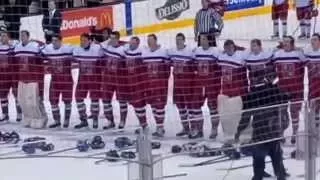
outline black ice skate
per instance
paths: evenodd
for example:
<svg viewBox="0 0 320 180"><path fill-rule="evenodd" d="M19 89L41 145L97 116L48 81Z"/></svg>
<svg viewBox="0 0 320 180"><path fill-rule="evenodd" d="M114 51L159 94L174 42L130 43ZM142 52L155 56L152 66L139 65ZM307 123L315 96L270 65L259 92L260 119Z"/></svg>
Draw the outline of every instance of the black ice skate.
<svg viewBox="0 0 320 180"><path fill-rule="evenodd" d="M293 136L291 138L291 143L293 146L296 142L296 138L297 137Z"/></svg>
<svg viewBox="0 0 320 180"><path fill-rule="evenodd" d="M281 38L280 37L279 34L275 34L271 36L272 41L273 40L277 40Z"/></svg>
<svg viewBox="0 0 320 180"><path fill-rule="evenodd" d="M165 131L163 127L157 127L156 132L152 133L152 136L157 137L159 138L164 137Z"/></svg>
<svg viewBox="0 0 320 180"><path fill-rule="evenodd" d="M191 131L189 135L188 134L189 139L196 139L204 137L203 136L203 132L202 131L194 130L192 131Z"/></svg>
<svg viewBox="0 0 320 180"><path fill-rule="evenodd" d="M53 124L49 125L49 127L50 129L57 128L61 126L61 123L59 122L54 122Z"/></svg>
<svg viewBox="0 0 320 180"><path fill-rule="evenodd" d="M95 116L92 117L93 121L93 126L92 124L93 128L93 129L97 129L98 127L98 117L93 117Z"/></svg>
<svg viewBox="0 0 320 180"><path fill-rule="evenodd" d="M8 115L4 115L4 116L1 120L0 118L0 122L10 121L9 120L9 116Z"/></svg>
<svg viewBox="0 0 320 180"><path fill-rule="evenodd" d="M80 124L77 125L73 128L77 129L81 129L87 127L88 127L88 123L87 120L82 120Z"/></svg>
<svg viewBox="0 0 320 180"><path fill-rule="evenodd" d="M189 133L189 130L188 130L184 128L184 129L176 134L177 137L181 137L189 135L190 131Z"/></svg>
<svg viewBox="0 0 320 180"><path fill-rule="evenodd" d="M118 129L124 129L125 125L125 121L120 121L119 126L118 124Z"/></svg>
<svg viewBox="0 0 320 180"><path fill-rule="evenodd" d="M115 127L115 123L113 121L109 121L109 124L103 127L104 130L114 129Z"/></svg>
<svg viewBox="0 0 320 180"><path fill-rule="evenodd" d="M63 128L68 128L69 126L70 120L69 119L65 119L63 124Z"/></svg>
<svg viewBox="0 0 320 180"><path fill-rule="evenodd" d="M209 139L216 139L218 134L218 130L214 128L214 129L211 130L211 135L210 133Z"/></svg>

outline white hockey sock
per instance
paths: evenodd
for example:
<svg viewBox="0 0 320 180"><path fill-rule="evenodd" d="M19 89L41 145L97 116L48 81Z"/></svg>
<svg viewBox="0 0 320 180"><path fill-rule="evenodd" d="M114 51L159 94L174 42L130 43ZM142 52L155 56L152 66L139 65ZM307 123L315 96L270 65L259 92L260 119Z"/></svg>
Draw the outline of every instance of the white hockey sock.
<svg viewBox="0 0 320 180"><path fill-rule="evenodd" d="M278 20L274 20L273 23L273 31L274 35L278 35L279 33L279 24Z"/></svg>
<svg viewBox="0 0 320 180"><path fill-rule="evenodd" d="M287 21L285 20L280 21L282 22L282 24L283 36L286 36L287 34Z"/></svg>

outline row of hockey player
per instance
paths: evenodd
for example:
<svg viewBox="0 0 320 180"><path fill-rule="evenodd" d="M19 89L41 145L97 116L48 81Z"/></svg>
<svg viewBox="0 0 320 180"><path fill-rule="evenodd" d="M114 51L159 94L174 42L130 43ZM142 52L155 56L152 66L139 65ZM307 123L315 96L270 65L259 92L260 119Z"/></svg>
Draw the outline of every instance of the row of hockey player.
<svg viewBox="0 0 320 180"><path fill-rule="evenodd" d="M36 80L43 85L43 75L39 61L41 55L51 64L52 82L50 96L55 123L49 127L61 127L58 103L60 92L66 105L66 113L64 127L68 127L71 109L72 91L71 62L73 62L72 68L80 68L79 82L76 91L76 99L81 122L76 128L88 127L88 119L84 103L88 90L92 99L91 108L94 129L98 127L99 99L103 99L104 107L104 114L108 120L108 124L105 129L115 128L115 124L113 118L111 100L115 90L120 104L121 118L119 128L124 128L127 112L127 104L129 103L133 105L142 127L147 127L145 104L151 104L157 125L157 131L153 134L160 137L164 135L164 109L167 99L168 80L170 73L171 62L173 62L174 72L174 100L179 110L184 130L177 135L187 135L191 138L202 137L203 118L201 108L207 98L212 117L212 131L211 138L216 138L219 119L215 116L217 112L217 97L220 93L231 97L240 96L247 92L250 81L254 81L254 77L247 79L246 74L247 70L254 71L270 63L275 64L280 86L286 91L290 93L293 101L301 100L303 96L303 76L304 64L306 60L312 60L307 64L316 63L319 58L319 35L314 35L312 41L312 48L305 50L305 58L302 51L295 48L293 37L284 37L283 49L273 52L263 51L259 40L252 40L250 53L238 51L233 41L229 40L225 42L223 52L209 46L206 36L201 36L201 46L193 50L185 44L185 38L183 34L178 34L176 38L177 47L167 50L157 43L157 37L153 34L148 36L148 48L140 48L139 38L133 36L128 45L123 46L119 44L119 32L112 32L109 40L100 44L93 44L88 34L82 34L81 39L81 46L73 49L61 43L61 36L53 37L53 43L46 46L41 50L38 44L29 40L29 35L27 31L21 31L21 42L12 51L9 44L3 39L7 39L7 33L2 33L2 47L4 53L7 45L7 56L11 50L15 58L22 60L18 63L19 68L15 70L19 76L12 77L7 79L17 78L21 80ZM291 105L291 111L294 133L297 132L300 105ZM311 77L310 85L316 85L317 81L316 73L310 73ZM311 88L310 94L314 97L318 96L316 88ZM308 69L317 72L317 66L313 65ZM134 95L129 98L127 91L132 91ZM33 66L40 69L30 69L33 62ZM1 87L6 87L3 82L8 82L3 80ZM123 78L123 73L127 74L127 78ZM194 121L189 125L191 119L198 119ZM127 89L128 85L132 84L132 88ZM126 68L128 72L121 72ZM102 65L98 63L101 58ZM1 99L7 99L4 95Z"/></svg>
<svg viewBox="0 0 320 180"><path fill-rule="evenodd" d="M296 8L296 13L297 19L299 22L300 32L299 39L303 39L310 38L311 30L311 19L314 17L318 16L317 3L319 2L312 0L297 0L293 1L293 3ZM287 22L289 7L289 0L273 0L272 10L273 30L273 34L272 38L278 38L280 37L279 28L279 19L282 26L282 35L285 36L287 35Z"/></svg>

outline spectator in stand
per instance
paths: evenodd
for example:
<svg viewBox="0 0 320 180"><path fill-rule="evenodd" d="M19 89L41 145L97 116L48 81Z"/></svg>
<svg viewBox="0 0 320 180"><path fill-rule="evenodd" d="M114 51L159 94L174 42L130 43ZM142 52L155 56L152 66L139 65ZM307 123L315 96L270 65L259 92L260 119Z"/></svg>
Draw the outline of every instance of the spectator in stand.
<svg viewBox="0 0 320 180"><path fill-rule="evenodd" d="M20 39L19 38L20 18L27 15L28 13L28 7L31 2L32 1L26 0L0 0L4 2L4 11L3 18L8 32L9 32L12 39L16 40Z"/></svg>
<svg viewBox="0 0 320 180"><path fill-rule="evenodd" d="M219 36L223 27L223 21L221 15L214 9L209 7L210 3L209 0L202 0L202 9L200 9L197 13L195 18L194 29L195 41L199 42L198 43L198 47L200 44L200 34L207 34L207 37L209 41L209 45L212 46L216 46L216 36Z"/></svg>
<svg viewBox="0 0 320 180"><path fill-rule="evenodd" d="M100 5L101 4L101 0L87 0L87 7L90 7L88 8L92 7L96 7Z"/></svg>
<svg viewBox="0 0 320 180"><path fill-rule="evenodd" d="M62 22L62 16L59 10L56 9L56 6L55 1L51 0L48 3L48 10L44 15L42 22L42 25L45 36L46 43L49 44L51 41L53 35L61 34L60 33L60 29Z"/></svg>

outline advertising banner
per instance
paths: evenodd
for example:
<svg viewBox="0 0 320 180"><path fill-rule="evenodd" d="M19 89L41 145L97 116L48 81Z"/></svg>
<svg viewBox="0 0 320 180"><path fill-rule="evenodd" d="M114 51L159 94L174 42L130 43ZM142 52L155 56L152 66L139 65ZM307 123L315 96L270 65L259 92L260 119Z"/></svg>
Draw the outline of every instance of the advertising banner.
<svg viewBox="0 0 320 180"><path fill-rule="evenodd" d="M264 6L264 0L227 0L225 1L226 3L227 11L241 10L244 9L252 8L257 7Z"/></svg>
<svg viewBox="0 0 320 180"><path fill-rule="evenodd" d="M101 6L103 7L89 8L85 8L76 10L66 11L62 13L62 18L63 18L61 30L62 34L63 37L78 36L85 32L89 32L89 28L92 26L96 26L98 28L110 27L111 29L113 26L113 14L112 7L108 6Z"/></svg>

